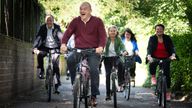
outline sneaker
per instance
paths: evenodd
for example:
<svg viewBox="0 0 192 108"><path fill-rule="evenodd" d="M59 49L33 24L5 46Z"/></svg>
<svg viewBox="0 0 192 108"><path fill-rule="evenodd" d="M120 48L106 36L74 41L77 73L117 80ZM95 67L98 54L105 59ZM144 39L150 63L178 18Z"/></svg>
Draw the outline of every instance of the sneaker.
<svg viewBox="0 0 192 108"><path fill-rule="evenodd" d="M90 104L90 106L96 107L97 106L96 97L94 96L92 96Z"/></svg>
<svg viewBox="0 0 192 108"><path fill-rule="evenodd" d="M123 92L124 90L124 85L123 84L118 87L117 88L117 92Z"/></svg>
<svg viewBox="0 0 192 108"><path fill-rule="evenodd" d="M105 100L107 100L105 101L111 100L111 96L106 96Z"/></svg>
<svg viewBox="0 0 192 108"><path fill-rule="evenodd" d="M152 85L156 85L156 79L155 75L152 75L151 78L151 83Z"/></svg>
<svg viewBox="0 0 192 108"><path fill-rule="evenodd" d="M37 69L37 72L39 79L44 79L44 71L40 70L42 69Z"/></svg>
<svg viewBox="0 0 192 108"><path fill-rule="evenodd" d="M171 94L172 93L168 92L166 94L166 100L169 101L171 100Z"/></svg>
<svg viewBox="0 0 192 108"><path fill-rule="evenodd" d="M56 89L54 93L56 94L60 94L61 93L57 90Z"/></svg>
<svg viewBox="0 0 192 108"><path fill-rule="evenodd" d="M57 84L55 84L55 92L53 93L58 94L60 93L58 90L59 85Z"/></svg>

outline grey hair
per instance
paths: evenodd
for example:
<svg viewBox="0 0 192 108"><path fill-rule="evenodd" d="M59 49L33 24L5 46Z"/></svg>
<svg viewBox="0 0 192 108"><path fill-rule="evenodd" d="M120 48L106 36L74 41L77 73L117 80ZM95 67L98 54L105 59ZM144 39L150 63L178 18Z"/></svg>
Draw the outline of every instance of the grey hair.
<svg viewBox="0 0 192 108"><path fill-rule="evenodd" d="M111 28L115 28L117 31L117 35L115 36L118 36L119 35L118 28L117 26L113 25L108 28L108 33Z"/></svg>
<svg viewBox="0 0 192 108"><path fill-rule="evenodd" d="M49 14L48 13L45 17L45 21L46 23L48 18L52 18L52 19L54 23L54 19L53 15Z"/></svg>
<svg viewBox="0 0 192 108"><path fill-rule="evenodd" d="M109 27L108 30L108 32L111 28L115 28L118 32L118 27L114 25L113 25Z"/></svg>
<svg viewBox="0 0 192 108"><path fill-rule="evenodd" d="M80 5L83 6L81 5L86 5L90 7L91 11L92 10L91 5L89 2L84 2Z"/></svg>

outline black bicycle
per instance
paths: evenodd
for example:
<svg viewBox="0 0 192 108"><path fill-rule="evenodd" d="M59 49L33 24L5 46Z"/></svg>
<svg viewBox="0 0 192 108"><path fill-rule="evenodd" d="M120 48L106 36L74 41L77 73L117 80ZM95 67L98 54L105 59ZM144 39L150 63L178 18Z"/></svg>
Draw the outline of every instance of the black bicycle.
<svg viewBox="0 0 192 108"><path fill-rule="evenodd" d="M167 106L167 102L166 97L167 87L166 76L164 74L164 62L169 62L172 60L170 59L159 59L153 58L153 62L158 62L159 64L159 73L157 79L157 84L155 90L155 94L157 95L158 105L163 107L164 108L168 107Z"/></svg>
<svg viewBox="0 0 192 108"><path fill-rule="evenodd" d="M110 88L111 94L113 97L114 108L117 108L117 94L116 91L117 93L118 83L118 72L117 74L118 70L118 67L116 63L116 62L119 57L120 56L115 56L111 57L112 59L112 68L110 76Z"/></svg>
<svg viewBox="0 0 192 108"><path fill-rule="evenodd" d="M84 100L84 102L85 108L88 108L88 106L91 106L91 108L94 106L91 102L91 87L90 83L91 85L90 72L90 67L88 65L87 58L87 54L91 53L95 53L95 49L83 49L85 50L79 49L71 49L76 52L74 53L79 53L81 55L80 58L80 62L78 64L76 71L76 75L73 87L73 108L79 108L81 107L80 103L81 105L83 98Z"/></svg>
<svg viewBox="0 0 192 108"><path fill-rule="evenodd" d="M113 98L113 100L114 108L117 108L117 96L118 88L121 88L119 87L118 78L118 65L117 61L121 55L121 54L117 56L114 56L110 57L112 60L112 67L110 77L110 89L111 95ZM103 57L106 58L108 57Z"/></svg>
<svg viewBox="0 0 192 108"><path fill-rule="evenodd" d="M129 100L130 96L131 86L131 81L130 70L132 67L134 63L134 59L133 56L124 56L125 60L124 67L125 67L124 80L125 80L124 83L124 97L127 99L125 100Z"/></svg>
<svg viewBox="0 0 192 108"><path fill-rule="evenodd" d="M47 54L48 62L46 70L46 73L45 86L47 93L47 97L48 95L47 101L50 102L51 100L51 95L54 90L55 92L55 84L57 84L58 83L56 77L56 76L53 72L53 68L51 56L52 57L51 55L56 52L54 51L56 50L49 50L49 52ZM45 51L44 53L46 53Z"/></svg>

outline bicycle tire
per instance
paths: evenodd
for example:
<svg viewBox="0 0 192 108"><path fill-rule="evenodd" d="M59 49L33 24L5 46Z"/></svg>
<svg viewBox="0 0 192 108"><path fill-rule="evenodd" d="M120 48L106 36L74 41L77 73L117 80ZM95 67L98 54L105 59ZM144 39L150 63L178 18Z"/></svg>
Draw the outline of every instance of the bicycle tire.
<svg viewBox="0 0 192 108"><path fill-rule="evenodd" d="M85 102L84 106L85 104L85 108L88 108L89 104L88 106L89 103L88 103L91 99L90 100L88 95L89 91L90 87L89 89L89 83L90 83L88 78L87 82L86 80L83 87L83 93L84 97L83 95ZM91 97L90 96L90 98L91 98Z"/></svg>
<svg viewBox="0 0 192 108"><path fill-rule="evenodd" d="M162 104L163 108L166 108L167 105L165 104L167 103L166 99L167 85L166 81L166 77L164 75L162 82Z"/></svg>
<svg viewBox="0 0 192 108"><path fill-rule="evenodd" d="M133 84L134 82L133 87L135 87L135 80L133 80Z"/></svg>
<svg viewBox="0 0 192 108"><path fill-rule="evenodd" d="M112 92L113 98L114 108L117 108L117 97L116 90L117 90L115 81L116 79L114 74L112 74L112 80L111 78L112 82Z"/></svg>
<svg viewBox="0 0 192 108"><path fill-rule="evenodd" d="M125 83L124 96L126 98L127 102L130 98L131 85L131 81L130 74L131 73L127 72L125 74Z"/></svg>
<svg viewBox="0 0 192 108"><path fill-rule="evenodd" d="M159 77L157 81L156 90L157 97L158 105L161 106L162 104L162 79Z"/></svg>
<svg viewBox="0 0 192 108"><path fill-rule="evenodd" d="M73 108L80 108L81 100L81 83L80 76L81 75L77 74L74 82L73 91Z"/></svg>
<svg viewBox="0 0 192 108"><path fill-rule="evenodd" d="M47 101L50 102L51 101L52 87L52 78L51 73L52 75L52 71L51 67L48 67L47 70L47 74L46 78L47 82L46 80L47 84L46 82L47 86L46 84L47 89L47 93L48 97Z"/></svg>

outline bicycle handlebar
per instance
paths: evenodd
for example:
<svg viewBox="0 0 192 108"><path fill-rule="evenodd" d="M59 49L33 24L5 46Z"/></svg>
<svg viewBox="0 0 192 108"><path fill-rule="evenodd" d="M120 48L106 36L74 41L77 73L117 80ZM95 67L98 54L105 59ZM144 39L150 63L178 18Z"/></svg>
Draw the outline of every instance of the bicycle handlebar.
<svg viewBox="0 0 192 108"><path fill-rule="evenodd" d="M75 48L71 48L67 50L70 51L74 51L78 53L92 53L96 52L96 49L94 48L81 49Z"/></svg>
<svg viewBox="0 0 192 108"><path fill-rule="evenodd" d="M173 61L169 58L163 59L154 58L153 57L152 62L159 62L160 63Z"/></svg>

